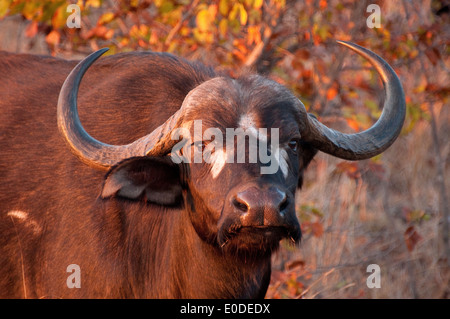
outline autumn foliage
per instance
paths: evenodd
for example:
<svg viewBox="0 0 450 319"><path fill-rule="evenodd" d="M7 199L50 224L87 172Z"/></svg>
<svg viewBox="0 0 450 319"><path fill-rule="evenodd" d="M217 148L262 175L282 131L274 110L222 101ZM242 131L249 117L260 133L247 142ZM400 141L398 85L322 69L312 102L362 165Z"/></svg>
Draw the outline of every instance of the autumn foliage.
<svg viewBox="0 0 450 319"><path fill-rule="evenodd" d="M120 1L92 0L67 2L62 0L0 0L0 19L22 16L25 38L32 39L42 34L50 54L63 57L81 57L102 47L110 47L108 54L137 50L165 51L204 62L232 75L242 72L259 72L287 86L302 100L308 111L314 114L324 123L345 132L356 132L369 128L380 115L383 89L377 73L369 64L336 43L337 39L355 42L379 54L394 68L404 85L408 116L401 137L388 152L365 162L346 162L321 156L310 166L300 198L297 210L304 237L300 253L287 243L275 258L273 281L268 293L270 298L353 297L448 297L450 275L448 269L450 255L448 239L448 207L445 181L448 181L449 89L450 18L445 1L338 1L312 0L298 1L276 0L154 0L136 0ZM402 291L370 290L365 285L365 265L378 262L384 270L385 286ZM72 13L66 10L69 3L76 3L81 10L81 28L67 28L67 21ZM380 6L380 28L370 28L367 23L371 13L366 10L372 2ZM427 281L440 276L441 282L433 286L417 278L416 274L427 268L426 263L432 264ZM395 271L402 274L403 284L389 285L389 279L396 276ZM392 238L399 241L391 244Z"/></svg>

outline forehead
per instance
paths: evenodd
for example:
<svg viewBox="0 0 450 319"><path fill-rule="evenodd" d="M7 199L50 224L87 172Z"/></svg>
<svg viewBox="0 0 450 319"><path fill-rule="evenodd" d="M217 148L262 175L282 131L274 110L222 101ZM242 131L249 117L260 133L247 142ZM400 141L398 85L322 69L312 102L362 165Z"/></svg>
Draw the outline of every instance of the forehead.
<svg viewBox="0 0 450 319"><path fill-rule="evenodd" d="M299 102L297 98L287 89L278 83L257 75L254 75L235 79L221 77L212 79L202 84L190 92L184 102L193 107L187 113L185 120L190 121L201 119L206 127L216 127L221 129L241 127L245 129L250 127L263 128L279 128L284 130L298 130Z"/></svg>

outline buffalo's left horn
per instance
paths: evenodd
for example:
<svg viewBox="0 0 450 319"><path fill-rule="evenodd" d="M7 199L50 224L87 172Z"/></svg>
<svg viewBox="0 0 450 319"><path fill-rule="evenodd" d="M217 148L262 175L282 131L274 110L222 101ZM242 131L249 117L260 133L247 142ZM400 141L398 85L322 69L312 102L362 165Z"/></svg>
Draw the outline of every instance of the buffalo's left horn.
<svg viewBox="0 0 450 319"><path fill-rule="evenodd" d="M74 68L66 79L60 91L57 108L57 117L59 130L65 138L74 154L87 164L93 167L101 169L107 169L124 159L134 156L143 156L153 154L167 154L178 141L170 139L170 134L173 129L181 124L184 112L183 107L174 114L164 123L149 134L127 145L111 145L100 142L89 135L82 126L79 117L77 107L77 98L78 90L82 77L90 66L103 54L109 49L103 48L91 54L83 60Z"/></svg>
<svg viewBox="0 0 450 319"><path fill-rule="evenodd" d="M310 143L319 150L337 157L349 160L360 160L372 157L381 153L389 147L399 135L403 125L406 111L404 93L401 83L393 69L379 56L367 49L352 43L341 41L337 42L351 49L369 61L376 69L381 76L385 92L385 100L382 113L377 122L370 128L364 131L353 134L345 134L329 128L317 120L314 116L308 115L306 128L302 134L304 140Z"/></svg>

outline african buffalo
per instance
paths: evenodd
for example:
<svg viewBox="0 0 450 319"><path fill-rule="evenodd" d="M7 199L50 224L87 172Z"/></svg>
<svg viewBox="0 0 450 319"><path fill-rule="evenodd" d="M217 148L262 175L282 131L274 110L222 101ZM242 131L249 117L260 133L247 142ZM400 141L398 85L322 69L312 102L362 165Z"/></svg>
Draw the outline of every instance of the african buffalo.
<svg viewBox="0 0 450 319"><path fill-rule="evenodd" d="M283 237L298 243L301 233L295 210L295 192L301 185L304 171L318 150L346 160L362 160L381 153L392 144L399 134L405 117L404 95L399 79L389 65L376 54L355 44L338 41L372 63L382 78L385 90L383 113L372 128L356 134L343 134L327 127L306 111L302 103L282 85L256 74L246 74L235 78L218 73L211 68L166 53L140 52L123 53L105 57L94 63L106 50L98 50L79 63L56 58L0 52L0 297L35 298L256 298L265 296L271 273L271 255ZM261 156L252 157L251 153L264 145L270 161L264 161ZM244 149L242 160L235 159L243 143L252 139L258 143ZM197 161L189 160L193 154L208 155ZM69 279L76 271L77 276L72 286ZM228 133L231 128L236 134L230 139ZM275 170L264 173L275 162Z"/></svg>

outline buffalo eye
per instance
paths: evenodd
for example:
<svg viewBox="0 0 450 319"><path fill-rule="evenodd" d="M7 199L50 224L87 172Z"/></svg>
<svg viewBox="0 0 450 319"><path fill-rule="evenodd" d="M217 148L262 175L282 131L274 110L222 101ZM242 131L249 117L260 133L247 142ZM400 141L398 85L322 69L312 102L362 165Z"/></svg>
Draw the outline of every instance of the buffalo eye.
<svg viewBox="0 0 450 319"><path fill-rule="evenodd" d="M201 141L197 141L193 143L194 146L198 152L203 152L206 146L205 142Z"/></svg>
<svg viewBox="0 0 450 319"><path fill-rule="evenodd" d="M293 139L291 140L290 140L288 144L290 148L293 152L297 152L298 145L298 141L297 139Z"/></svg>

